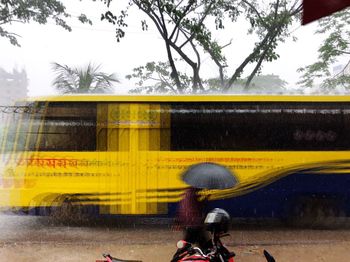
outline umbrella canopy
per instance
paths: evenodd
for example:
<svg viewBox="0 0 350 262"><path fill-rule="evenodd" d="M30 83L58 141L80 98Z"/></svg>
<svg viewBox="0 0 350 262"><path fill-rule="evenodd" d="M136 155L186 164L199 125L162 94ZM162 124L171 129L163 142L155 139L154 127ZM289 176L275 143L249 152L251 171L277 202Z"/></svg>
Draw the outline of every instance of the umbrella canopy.
<svg viewBox="0 0 350 262"><path fill-rule="evenodd" d="M197 188L214 189L224 189L231 188L236 185L238 181L234 175L229 169L224 166L214 163L201 163L190 166L182 175L183 181L192 186Z"/></svg>

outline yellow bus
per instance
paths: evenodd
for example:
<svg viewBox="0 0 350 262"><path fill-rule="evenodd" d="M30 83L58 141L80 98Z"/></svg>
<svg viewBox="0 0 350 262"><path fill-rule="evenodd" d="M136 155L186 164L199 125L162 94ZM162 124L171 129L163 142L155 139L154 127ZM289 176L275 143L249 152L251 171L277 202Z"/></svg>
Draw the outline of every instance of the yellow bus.
<svg viewBox="0 0 350 262"><path fill-rule="evenodd" d="M225 208L233 217L252 218L268 218L319 219L350 216L350 196L350 96L279 96L217 95L133 96L80 95L37 98L16 105L8 115L9 120L1 141L0 209L38 210L61 206L65 204L98 207L99 214L138 215L159 215L172 216L186 184L181 181L181 173L190 165L203 162L221 163L231 169L239 180L239 184L231 189L211 192L211 206Z"/></svg>

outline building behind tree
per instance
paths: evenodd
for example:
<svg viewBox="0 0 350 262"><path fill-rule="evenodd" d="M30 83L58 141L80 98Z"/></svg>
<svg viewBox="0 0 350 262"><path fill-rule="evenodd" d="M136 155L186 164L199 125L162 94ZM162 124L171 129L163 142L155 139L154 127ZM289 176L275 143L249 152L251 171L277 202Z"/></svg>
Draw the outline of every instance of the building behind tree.
<svg viewBox="0 0 350 262"><path fill-rule="evenodd" d="M16 101L21 100L27 97L28 91L28 80L26 71L23 69L20 71L16 69L13 69L12 72L8 72L1 68L0 69L0 106L4 106L13 105Z"/></svg>

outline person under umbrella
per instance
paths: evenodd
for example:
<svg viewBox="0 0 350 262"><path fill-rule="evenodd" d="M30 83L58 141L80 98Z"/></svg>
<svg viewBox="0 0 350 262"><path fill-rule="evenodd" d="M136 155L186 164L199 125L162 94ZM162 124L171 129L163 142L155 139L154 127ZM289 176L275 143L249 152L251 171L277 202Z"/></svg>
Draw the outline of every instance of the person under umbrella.
<svg viewBox="0 0 350 262"><path fill-rule="evenodd" d="M182 175L182 179L191 186L186 190L183 198L180 202L178 208L176 221L177 228L182 227L184 234L184 240L190 243L199 245L199 247L205 249L210 248L211 244L210 237L204 226L204 221L205 215L204 213L208 198L208 196L202 198L199 194L200 190L204 188L209 189L223 189L230 188L237 184L237 180L230 171L224 166L213 163L201 163L190 166Z"/></svg>
<svg viewBox="0 0 350 262"><path fill-rule="evenodd" d="M208 243L210 243L210 238L207 231L205 229L203 224L205 216L204 212L207 201L207 198L201 199L199 194L200 188L190 187L185 191L184 196L180 202L178 208L176 222L177 228L181 228L183 230L184 234L183 240L190 243L194 244L198 244L201 249L205 249L209 248Z"/></svg>

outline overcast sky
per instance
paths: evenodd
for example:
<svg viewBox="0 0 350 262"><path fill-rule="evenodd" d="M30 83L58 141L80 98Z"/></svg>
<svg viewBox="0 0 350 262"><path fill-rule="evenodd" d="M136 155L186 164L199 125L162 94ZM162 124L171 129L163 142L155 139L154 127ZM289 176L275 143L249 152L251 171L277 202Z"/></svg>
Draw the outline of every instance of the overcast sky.
<svg viewBox="0 0 350 262"><path fill-rule="evenodd" d="M163 42L151 25L149 31L143 32L140 27L140 21L136 19L142 13L136 12L129 17L128 21L129 25L126 37L121 42L117 44L113 25L100 21L100 14L107 9L101 2L83 1L63 1L67 8L67 12L75 16L85 12L93 21L94 26L84 25L73 18L68 20L74 31L69 32L57 26L52 22L46 25L39 25L35 23L25 24L12 24L8 29L22 36L19 40L22 47L12 46L6 38L0 38L0 66L6 70L11 70L15 67L19 69L24 68L27 72L29 80L29 96L48 95L56 93L51 84L54 76L49 63L56 62L73 66L83 66L90 62L102 65L102 70L108 73L116 73L122 83L116 86L116 93L125 93L133 84L125 80L125 75L130 74L133 68L151 61L167 61ZM293 42L291 38L279 45L278 51L280 59L271 63L266 63L263 67L263 74L275 74L287 81L290 87L295 86L299 75L296 71L299 67L309 64L315 61L317 57L317 49L321 42L322 36L314 35L316 23L305 26L295 25L291 29L299 41ZM245 29L240 22L233 26L229 26L223 31L212 32L221 44L227 44L231 38L233 44L225 49L225 54L230 65L229 71L239 64L252 49L254 42L252 36L248 36ZM204 55L202 77L215 77L217 73L216 67Z"/></svg>

